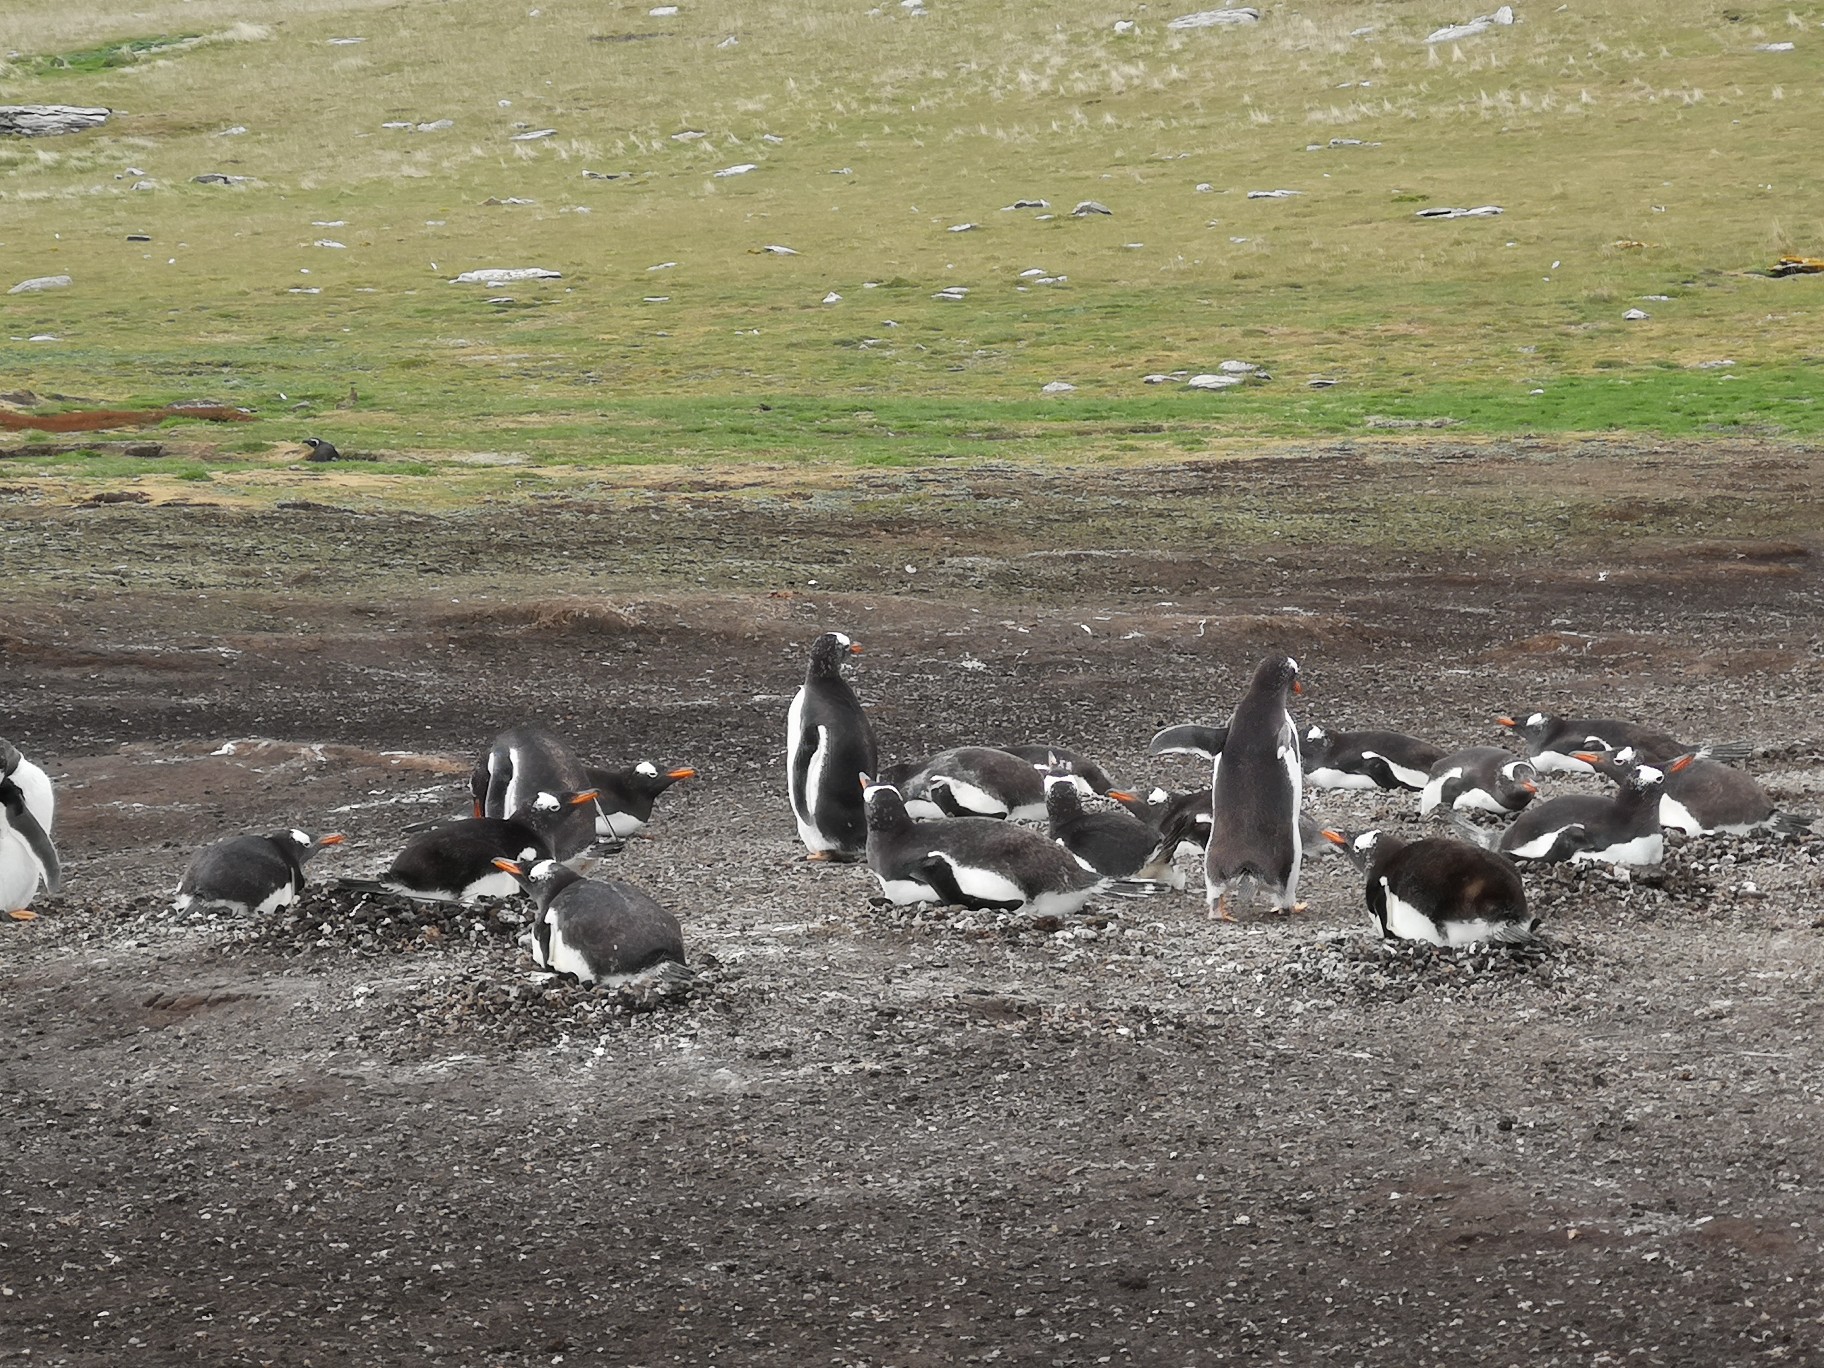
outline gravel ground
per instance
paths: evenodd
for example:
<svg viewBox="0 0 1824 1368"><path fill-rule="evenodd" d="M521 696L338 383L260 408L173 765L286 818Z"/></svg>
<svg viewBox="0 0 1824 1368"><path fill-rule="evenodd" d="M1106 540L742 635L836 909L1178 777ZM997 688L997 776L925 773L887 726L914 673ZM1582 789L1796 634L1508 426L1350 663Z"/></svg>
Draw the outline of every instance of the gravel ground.
<svg viewBox="0 0 1824 1368"><path fill-rule="evenodd" d="M1307 863L1304 914L1210 922L1199 891L1096 902L1076 920L875 907L865 869L804 864L782 796L783 711L816 631L839 626L863 642L856 683L895 757L965 742L1057 741L1090 752L1128 783L1198 784L1197 764L1144 754L1156 726L1224 716L1262 653L1290 648L1308 672L1301 720L1398 727L1452 746L1498 740L1491 716L1516 707L1641 716L1694 737L1755 742L1750 768L1789 807L1824 808L1816 500L1824 458L1806 449L1349 447L1221 470L963 472L842 488L646 486L434 515L160 504L77 507L53 488L0 488L0 528L33 568L0 619L8 685L0 729L56 777L67 886L34 923L1 928L0 1361L40 1364L1018 1364L1705 1365L1822 1361L1824 839L1672 839L1663 869L1527 871L1547 939L1527 952L1437 952L1372 938L1356 872L1335 856ZM599 991L541 978L517 943L524 905L427 912L332 886L384 867L413 821L462 810L466 765L496 730L537 717L601 758L695 765L613 866L680 916L697 974L677 991ZM170 911L168 892L198 845L283 824L346 831L298 907L254 920ZM1519 520L1471 549L1395 517L1443 472ZM1313 794L1326 821L1419 830L1406 797Z"/></svg>

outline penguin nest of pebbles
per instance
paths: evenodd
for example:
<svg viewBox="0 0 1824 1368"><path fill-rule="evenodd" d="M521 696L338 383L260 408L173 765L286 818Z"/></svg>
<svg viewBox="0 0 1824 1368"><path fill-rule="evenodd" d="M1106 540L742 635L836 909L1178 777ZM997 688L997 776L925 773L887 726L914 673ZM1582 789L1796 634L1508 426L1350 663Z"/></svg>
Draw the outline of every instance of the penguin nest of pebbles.
<svg viewBox="0 0 1824 1368"><path fill-rule="evenodd" d="M395 954L432 948L442 944L515 945L526 924L531 907L521 899L498 903L480 902L468 907L445 903L422 903L385 895L326 887L306 889L293 904L254 921L204 913L243 928L250 944L290 957L340 951L374 954Z"/></svg>
<svg viewBox="0 0 1824 1368"><path fill-rule="evenodd" d="M1061 936L1077 940L1094 940L1117 924L1117 916L1104 908L1091 907L1074 916L979 910L927 903L895 905L883 898L870 899L871 922L896 929L934 932L972 940L1001 939L1025 943L1039 943Z"/></svg>
<svg viewBox="0 0 1824 1368"><path fill-rule="evenodd" d="M1323 989L1359 1001L1402 1002L1422 989L1476 993L1495 992L1510 988L1556 990L1595 963L1597 957L1589 948L1543 936L1529 943L1510 946L1482 944L1444 948L1421 942L1372 939L1352 936L1328 938L1299 945L1290 960L1277 971L1298 987Z"/></svg>

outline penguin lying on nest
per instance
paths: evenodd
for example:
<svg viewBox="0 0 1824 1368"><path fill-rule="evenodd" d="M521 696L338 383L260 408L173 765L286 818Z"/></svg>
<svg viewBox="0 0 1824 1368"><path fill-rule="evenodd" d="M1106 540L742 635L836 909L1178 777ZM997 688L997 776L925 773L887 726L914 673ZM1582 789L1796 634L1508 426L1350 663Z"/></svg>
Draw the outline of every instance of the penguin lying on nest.
<svg viewBox="0 0 1824 1368"><path fill-rule="evenodd" d="M341 844L345 838L339 833L313 837L299 829L286 829L266 835L244 835L217 842L198 852L185 871L175 892L174 909L181 912L193 908L211 908L243 915L262 915L293 904L305 885L304 865L323 848Z"/></svg>
<svg viewBox="0 0 1824 1368"><path fill-rule="evenodd" d="M55 798L51 782L41 767L26 759L13 743L0 738L0 911L15 921L31 921L35 916L28 907L41 884L51 895L60 891L62 880L61 862L50 835L54 817Z"/></svg>
<svg viewBox="0 0 1824 1368"><path fill-rule="evenodd" d="M1485 834L1456 818L1453 823L1459 835L1472 842L1493 848L1517 860L1595 862L1644 866L1659 865L1664 859L1664 838L1658 815L1666 778L1665 772L1656 766L1636 765L1627 772L1615 797L1575 793L1532 804L1496 838Z"/></svg>
<svg viewBox="0 0 1824 1368"><path fill-rule="evenodd" d="M1713 759L1703 749L1677 758L1665 767L1665 781L1657 815L1661 825L1694 836L1714 834L1744 835L1763 830L1783 835L1807 834L1818 817L1779 809L1764 788L1749 775ZM1607 777L1621 782L1640 762L1631 747L1614 752L1576 752L1576 757Z"/></svg>
<svg viewBox="0 0 1824 1368"><path fill-rule="evenodd" d="M594 791L540 792L511 818L470 818L449 822L413 837L382 875L373 879L340 878L336 886L353 891L390 893L416 901L470 904L480 898L509 898L521 890L516 878L495 864L501 857L527 864L552 857L551 832L572 812L594 799Z"/></svg>
<svg viewBox="0 0 1824 1368"><path fill-rule="evenodd" d="M1301 748L1305 779L1319 788L1347 789L1420 790L1427 785L1432 767L1445 755L1441 747L1402 733L1386 731L1335 731L1315 725L1306 730Z"/></svg>
<svg viewBox="0 0 1824 1368"><path fill-rule="evenodd" d="M1506 815L1525 809L1538 793L1537 771L1533 763L1499 747L1470 747L1445 756L1433 765L1419 801L1419 812L1422 817L1441 805L1457 811L1480 811Z"/></svg>
<svg viewBox="0 0 1824 1368"><path fill-rule="evenodd" d="M867 861L886 899L893 904L939 903L971 909L1064 916L1079 912L1092 895L1115 889L1116 881L1097 874L1056 844L1032 830L1002 820L974 817L914 821L896 787L869 781L864 796L868 826ZM1134 888L1136 895L1150 890Z"/></svg>
<svg viewBox="0 0 1824 1368"><path fill-rule="evenodd" d="M537 915L527 935L536 966L554 973L570 974L583 983L617 985L642 972L659 969L672 979L689 978L679 920L638 887L621 881L588 879L576 869L545 859L528 865L498 857L494 867L509 877L534 901Z"/></svg>
<svg viewBox="0 0 1824 1368"><path fill-rule="evenodd" d="M1175 890L1185 887L1185 876L1171 863L1177 845L1166 851L1159 832L1120 804L1134 795L1113 789L1105 796L1117 799L1114 806L1088 808L1070 775L1055 773L1045 778L1045 799L1049 837L1083 865L1106 878L1161 883Z"/></svg>
<svg viewBox="0 0 1824 1368"><path fill-rule="evenodd" d="M1576 758L1575 752L1632 748L1644 763L1661 766L1686 753L1699 750L1654 727L1625 720L1572 718L1540 712L1524 715L1516 714L1498 716L1497 723L1526 741L1527 751L1539 772L1590 773L1591 766ZM1716 760L1742 760L1752 753L1752 745L1744 741L1708 746L1708 754Z"/></svg>
<svg viewBox="0 0 1824 1368"><path fill-rule="evenodd" d="M1480 942L1512 944L1533 940L1540 919L1528 913L1524 888L1510 859L1456 839L1428 838L1410 842L1382 831L1370 830L1353 837L1327 828L1322 836L1343 849L1365 874L1364 899L1384 938L1424 942L1440 946L1461 946Z"/></svg>

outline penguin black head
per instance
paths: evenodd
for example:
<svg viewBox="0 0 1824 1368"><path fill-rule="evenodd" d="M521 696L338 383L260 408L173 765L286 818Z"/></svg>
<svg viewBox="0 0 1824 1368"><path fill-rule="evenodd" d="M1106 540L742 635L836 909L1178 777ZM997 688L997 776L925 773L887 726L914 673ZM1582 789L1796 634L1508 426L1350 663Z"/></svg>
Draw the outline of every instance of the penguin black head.
<svg viewBox="0 0 1824 1368"><path fill-rule="evenodd" d="M340 454L337 448L326 440L314 437L303 438L301 443L311 449L310 461L323 462L340 459Z"/></svg>
<svg viewBox="0 0 1824 1368"><path fill-rule="evenodd" d="M911 821L899 790L891 784L876 782L864 774L861 778L864 796L864 810L867 827L871 830L889 830Z"/></svg>
<svg viewBox="0 0 1824 1368"><path fill-rule="evenodd" d="M1365 871L1372 867L1377 856L1387 852L1398 843L1397 838L1376 828L1351 835L1346 832L1324 827L1321 834L1324 838L1341 849L1344 854L1359 868Z"/></svg>
<svg viewBox="0 0 1824 1368"><path fill-rule="evenodd" d="M1265 658L1258 664L1252 687L1262 690L1276 690L1283 694L1303 694L1300 668L1296 659L1287 655L1278 655Z"/></svg>
<svg viewBox="0 0 1824 1368"><path fill-rule="evenodd" d="M861 653L862 648L845 634L838 632L828 632L819 636L812 644L809 661L808 675L818 677L840 677L841 663L846 656Z"/></svg>
<svg viewBox="0 0 1824 1368"><path fill-rule="evenodd" d="M1535 711L1522 717L1517 713L1499 715L1495 720L1502 727L1514 732L1530 741L1542 737L1554 726L1558 719L1553 715Z"/></svg>
<svg viewBox="0 0 1824 1368"><path fill-rule="evenodd" d="M23 761L23 754L10 742L0 737L0 778L11 778Z"/></svg>

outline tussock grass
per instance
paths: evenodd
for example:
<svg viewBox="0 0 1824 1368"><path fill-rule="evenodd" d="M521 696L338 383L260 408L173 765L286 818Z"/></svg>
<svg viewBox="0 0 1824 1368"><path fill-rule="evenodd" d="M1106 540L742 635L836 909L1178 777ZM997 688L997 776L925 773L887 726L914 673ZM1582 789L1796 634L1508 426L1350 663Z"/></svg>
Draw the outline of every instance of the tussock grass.
<svg viewBox="0 0 1824 1368"><path fill-rule="evenodd" d="M578 470L663 460L915 461L1202 450L1250 436L1359 431L1368 415L1450 416L1467 432L1756 429L1816 437L1824 423L1795 387L1824 347L1817 279L1754 276L1782 251L1824 253L1824 209L1810 148L1824 96L1824 46L1782 6L1734 24L1709 5L1522 7L1517 26L1434 48L1423 34L1475 7L1315 0L1244 30L1167 32L1164 10L1117 36L1105 6L933 2L928 15L826 0L757 5L711 0L657 20L641 5L545 3L538 18L502 0L313 0L250 8L223 0L13 0L6 99L108 104L120 111L102 130L68 139L0 143L0 240L14 277L70 273L71 290L6 298L0 364L13 385L133 405L205 396L258 409L257 435L276 444L320 428L403 476L476 448ZM1228 356L1265 364L1273 383L1214 396L1143 386L1145 373L1209 369ZM51 72L40 61L169 35L213 37L121 65ZM564 278L496 288L448 284L460 270L521 264L562 270ZM1503 204L1501 218L1425 222L1417 207ZM1800 44L1790 53L1755 52L1756 31ZM1113 217L1070 218L1081 199L1108 203ZM205 171L251 178L229 187L192 184ZM1036 393L1055 378L1079 387L1059 400ZM1049 200L1049 212L1003 210L1018 198ZM1021 278L1032 267L1067 280L1043 287Z"/></svg>

